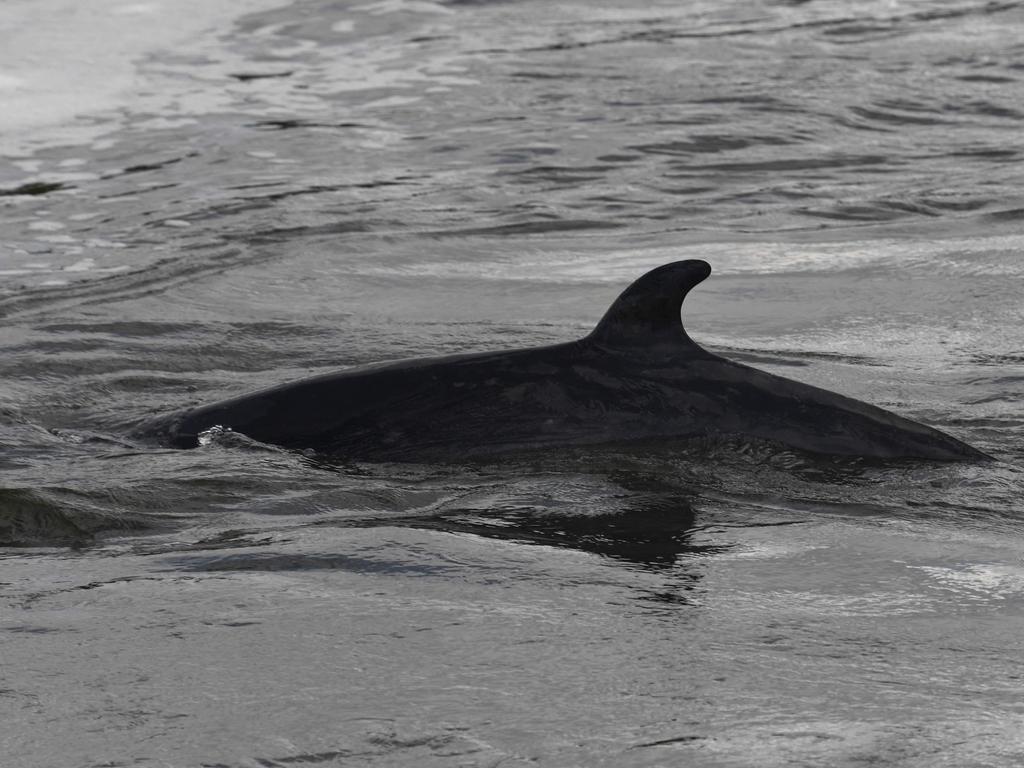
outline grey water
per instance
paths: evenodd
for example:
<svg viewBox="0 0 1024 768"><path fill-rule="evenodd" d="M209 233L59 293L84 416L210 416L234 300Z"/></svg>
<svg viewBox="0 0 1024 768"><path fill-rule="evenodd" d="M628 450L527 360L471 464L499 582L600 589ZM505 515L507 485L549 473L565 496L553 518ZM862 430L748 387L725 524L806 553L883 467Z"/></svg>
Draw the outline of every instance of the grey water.
<svg viewBox="0 0 1024 768"><path fill-rule="evenodd" d="M27 3L0 3L0 736L5 766L123 766L1017 766L1024 758L1024 3L993 0L590 2L451 0ZM953 434L996 457L993 463L843 461L737 440L670 446L605 446L444 465L340 463L223 434L188 452L137 444L131 429L148 417L317 373L383 360L559 342L585 335L621 289L646 269L681 258L706 258L715 273L687 299L683 320L692 338L725 356L880 405Z"/></svg>

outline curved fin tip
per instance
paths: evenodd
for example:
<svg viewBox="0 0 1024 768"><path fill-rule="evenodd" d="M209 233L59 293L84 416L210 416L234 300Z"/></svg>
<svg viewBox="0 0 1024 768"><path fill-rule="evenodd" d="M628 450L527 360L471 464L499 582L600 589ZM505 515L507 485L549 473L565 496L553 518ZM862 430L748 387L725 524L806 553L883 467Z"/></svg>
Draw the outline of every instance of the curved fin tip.
<svg viewBox="0 0 1024 768"><path fill-rule="evenodd" d="M631 284L614 302L588 338L606 345L619 346L678 341L699 349L687 336L683 327L680 314L683 301L688 292L711 274L711 266L703 260L686 260L666 264L649 271Z"/></svg>

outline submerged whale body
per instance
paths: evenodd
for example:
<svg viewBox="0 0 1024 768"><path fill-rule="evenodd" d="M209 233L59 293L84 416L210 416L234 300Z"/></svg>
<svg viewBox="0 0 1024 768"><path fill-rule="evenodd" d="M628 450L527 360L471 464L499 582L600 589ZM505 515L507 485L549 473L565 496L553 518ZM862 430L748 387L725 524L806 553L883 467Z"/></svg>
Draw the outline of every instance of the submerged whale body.
<svg viewBox="0 0 1024 768"><path fill-rule="evenodd" d="M851 456L945 460L984 458L985 454L944 433L869 404L724 359L693 343L682 326L680 311L685 295L712 272L706 261L690 260L666 264L643 275L619 296L590 335L576 341L537 348L407 360L322 375L164 417L152 429L176 447L195 447L202 432L219 426L260 441L291 448L311 449L343 458L378 460L451 460L551 446L600 444L636 440L679 440L704 437L752 437L811 452Z"/></svg>

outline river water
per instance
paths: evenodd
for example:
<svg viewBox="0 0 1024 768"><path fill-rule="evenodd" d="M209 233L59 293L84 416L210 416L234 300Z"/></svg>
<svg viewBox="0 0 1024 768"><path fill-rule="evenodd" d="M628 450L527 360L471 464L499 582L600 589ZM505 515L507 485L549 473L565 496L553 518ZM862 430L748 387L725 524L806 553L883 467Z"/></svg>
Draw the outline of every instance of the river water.
<svg viewBox="0 0 1024 768"><path fill-rule="evenodd" d="M1024 555L1024 3L974 0L501 2L453 0L166 2L8 0L0 5L0 645L0 740L7 764L21 766L847 766L1015 766L1024 763ZM650 267L682 258L706 258L715 271L683 308L689 334L722 355L877 404L952 433L996 457L993 463L835 461L755 444L579 449L462 465L338 464L224 435L191 452L135 444L131 429L146 418L311 374L381 360L562 342L586 334L621 289Z"/></svg>

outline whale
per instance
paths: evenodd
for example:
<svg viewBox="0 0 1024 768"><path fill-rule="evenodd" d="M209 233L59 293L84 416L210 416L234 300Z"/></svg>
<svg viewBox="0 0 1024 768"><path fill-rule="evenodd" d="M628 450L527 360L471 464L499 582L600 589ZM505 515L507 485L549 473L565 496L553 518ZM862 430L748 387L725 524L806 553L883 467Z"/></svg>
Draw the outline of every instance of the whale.
<svg viewBox="0 0 1024 768"><path fill-rule="evenodd" d="M820 455L951 461L989 458L985 453L948 434L876 406L727 359L696 344L684 329L681 313L685 296L712 273L710 265L701 259L669 263L645 273L623 291L588 335L573 341L539 347L403 360L332 372L162 416L149 424L147 433L176 448L195 448L209 430L231 431L263 443L355 461L456 461L547 448L645 442L674 444L701 438L755 440Z"/></svg>

